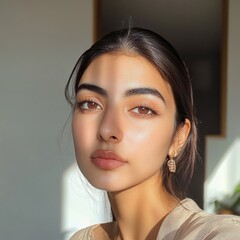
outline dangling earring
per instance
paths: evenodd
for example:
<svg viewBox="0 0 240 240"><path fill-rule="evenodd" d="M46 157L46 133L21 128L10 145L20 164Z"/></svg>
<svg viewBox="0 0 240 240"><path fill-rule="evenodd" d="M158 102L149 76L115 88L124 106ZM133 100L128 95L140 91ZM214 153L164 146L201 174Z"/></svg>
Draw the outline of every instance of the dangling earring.
<svg viewBox="0 0 240 240"><path fill-rule="evenodd" d="M169 157L171 158L167 161L167 165L168 167L170 172L175 173L176 171L176 163L174 159L175 157L175 153L174 153Z"/></svg>

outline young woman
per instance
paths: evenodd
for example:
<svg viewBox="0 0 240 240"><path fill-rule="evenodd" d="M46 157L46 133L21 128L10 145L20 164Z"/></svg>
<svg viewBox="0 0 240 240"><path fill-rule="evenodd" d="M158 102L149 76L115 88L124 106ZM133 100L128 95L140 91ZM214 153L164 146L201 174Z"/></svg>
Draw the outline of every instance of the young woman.
<svg viewBox="0 0 240 240"><path fill-rule="evenodd" d="M73 107L72 128L77 162L80 169L86 178L94 187L107 191L114 216L116 220L112 222L93 226L79 231L71 239L95 240L118 239L130 240L155 239L173 240L191 239L240 239L240 221L238 217L209 215L197 207L194 201L185 197L185 191L192 175L196 152L196 140L197 136L193 106L191 84L187 69L175 50L167 41L155 33L148 30L137 28L129 28L110 33L97 42L81 56L74 69L66 88L66 97ZM73 80L73 96L71 96L70 86Z"/></svg>

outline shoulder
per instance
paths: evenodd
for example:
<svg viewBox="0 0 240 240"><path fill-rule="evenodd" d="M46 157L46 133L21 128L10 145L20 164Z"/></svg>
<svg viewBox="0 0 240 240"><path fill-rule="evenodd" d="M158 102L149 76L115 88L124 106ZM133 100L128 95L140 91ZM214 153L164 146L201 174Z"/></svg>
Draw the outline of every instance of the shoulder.
<svg viewBox="0 0 240 240"><path fill-rule="evenodd" d="M88 227L80 230L75 233L70 239L71 240L91 240L95 239L93 237L93 230L98 226L100 225L94 225L89 227Z"/></svg>
<svg viewBox="0 0 240 240"><path fill-rule="evenodd" d="M178 234L179 234L179 239L196 239L213 240L218 239L225 240L229 239L240 240L240 217L232 215L219 215L209 214L203 210L199 209L195 211L191 211L193 209L189 209L191 213L187 219L185 219L184 223L180 226Z"/></svg>
<svg viewBox="0 0 240 240"><path fill-rule="evenodd" d="M240 217L239 217L232 215L214 215L206 214L208 215L202 219L205 219L205 224L203 224L202 231L205 231L206 235L206 240L218 239L227 240L227 239L232 240L232 239L236 240L240 240Z"/></svg>
<svg viewBox="0 0 240 240"><path fill-rule="evenodd" d="M111 239L115 231L116 227L116 223L114 222L108 222L110 223L106 223L94 225L80 230L73 235L70 239L71 240L86 240L107 239Z"/></svg>

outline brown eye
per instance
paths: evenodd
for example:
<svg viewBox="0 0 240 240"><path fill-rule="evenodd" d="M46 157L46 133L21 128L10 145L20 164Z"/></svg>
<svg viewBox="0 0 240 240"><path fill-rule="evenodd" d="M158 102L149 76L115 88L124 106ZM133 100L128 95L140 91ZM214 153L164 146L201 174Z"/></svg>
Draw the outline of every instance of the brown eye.
<svg viewBox="0 0 240 240"><path fill-rule="evenodd" d="M140 115L149 115L147 116L152 115L157 115L155 114L157 113L148 107L144 106L140 106L138 107L137 107L131 110L133 113Z"/></svg>
<svg viewBox="0 0 240 240"><path fill-rule="evenodd" d="M87 102L86 104L88 109L97 109L98 108L98 104L97 104L94 102Z"/></svg>
<svg viewBox="0 0 240 240"><path fill-rule="evenodd" d="M138 113L141 114L149 114L150 110L149 108L143 107L139 107L138 109Z"/></svg>
<svg viewBox="0 0 240 240"><path fill-rule="evenodd" d="M78 103L77 102L77 106L79 110L84 111L89 111L100 110L102 109L100 105L95 102L91 101L83 101Z"/></svg>

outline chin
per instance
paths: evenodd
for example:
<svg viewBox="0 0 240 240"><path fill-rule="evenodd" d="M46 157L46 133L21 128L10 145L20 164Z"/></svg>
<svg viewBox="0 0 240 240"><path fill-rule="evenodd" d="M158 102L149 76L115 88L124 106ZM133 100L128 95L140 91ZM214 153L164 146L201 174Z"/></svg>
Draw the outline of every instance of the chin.
<svg viewBox="0 0 240 240"><path fill-rule="evenodd" d="M106 191L118 191L122 189L124 184L123 183L121 180L122 179L122 175L117 174L110 171L103 172L95 171L88 171L88 169L80 169L82 173L88 182L95 188Z"/></svg>
<svg viewBox="0 0 240 240"><path fill-rule="evenodd" d="M124 191L132 188L139 184L137 183L131 183L133 184L127 183L124 184L124 183L120 181L116 182L112 181L105 182L101 182L98 180L94 181L89 181L92 186L100 190L106 191L110 193L115 193Z"/></svg>
<svg viewBox="0 0 240 240"><path fill-rule="evenodd" d="M108 182L107 184L106 182L104 183L101 182L97 180L98 181L94 181L88 180L91 185L95 188L100 189L98 190L103 190L108 192L112 192L121 191L123 188L120 186L115 186L117 185L112 182L110 183Z"/></svg>
<svg viewBox="0 0 240 240"><path fill-rule="evenodd" d="M90 184L95 188L101 190L109 192L118 192L123 191L131 187L127 186L126 186L122 183L118 181L118 182L112 180L112 181L107 180L103 181L102 181L98 179L87 179Z"/></svg>

